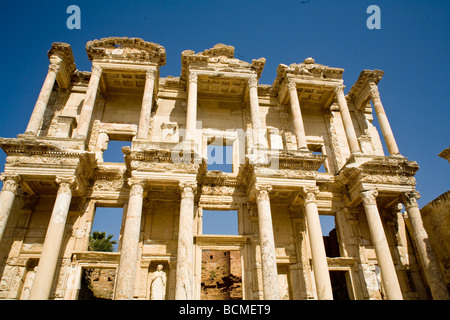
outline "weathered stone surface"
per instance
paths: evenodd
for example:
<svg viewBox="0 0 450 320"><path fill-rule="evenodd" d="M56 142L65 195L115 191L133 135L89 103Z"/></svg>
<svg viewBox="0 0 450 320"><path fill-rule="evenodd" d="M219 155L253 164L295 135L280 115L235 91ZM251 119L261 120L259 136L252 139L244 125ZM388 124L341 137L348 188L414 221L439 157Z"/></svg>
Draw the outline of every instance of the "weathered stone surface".
<svg viewBox="0 0 450 320"><path fill-rule="evenodd" d="M137 38L112 37L87 42L86 50L93 67L90 71L77 71L69 44L54 43L49 52L50 66L25 133L13 138L0 138L0 146L7 155L0 198L0 299L342 299L448 299L443 289L449 282L447 241L445 195L422 210L425 228L415 203L417 163L401 156L386 114L393 106L383 106L378 84L384 73L379 70L364 70L346 96L344 90L344 69L325 66L308 57L302 63L280 64L272 85L258 83L266 62L264 58L242 61L234 56L235 48L222 43L198 53L190 50L182 51L180 76L160 78L160 69L167 63L164 46ZM88 252L89 238L98 207L123 208L117 252ZM203 225L203 210L238 211L234 235L208 234ZM323 242L320 215L335 216L332 246ZM108 160L114 144L121 141L129 144L118 149L115 160ZM383 131L381 136L372 123L376 115ZM201 265L212 251L213 264ZM401 215L398 204L404 204L408 215ZM385 139L388 150L383 150L381 138ZM225 159L228 168L217 167Z"/></svg>

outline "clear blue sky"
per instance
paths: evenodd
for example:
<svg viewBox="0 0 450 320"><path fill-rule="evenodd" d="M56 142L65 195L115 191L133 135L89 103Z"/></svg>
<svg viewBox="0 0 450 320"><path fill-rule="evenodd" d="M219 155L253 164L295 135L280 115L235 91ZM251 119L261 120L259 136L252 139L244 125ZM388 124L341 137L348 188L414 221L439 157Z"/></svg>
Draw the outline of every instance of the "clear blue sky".
<svg viewBox="0 0 450 320"><path fill-rule="evenodd" d="M3 39L3 48L1 52L1 98L0 137L13 137L24 132L47 71L49 62L46 53L53 42L66 42L72 46L78 70L90 70L90 62L87 57L85 47L86 41L112 36L138 37L163 45L167 52L167 64L161 68L161 76L179 76L181 67L181 51L188 49L198 52L213 47L217 42L235 46L235 56L245 61L265 57L267 61L260 83L272 85L278 64L298 63L311 56L320 64L345 68L344 78L347 93L363 69L381 69L386 73L379 85L382 100L401 152L406 157L419 163L420 169L417 175L417 188L421 193L420 207L449 190L450 165L437 154L450 145L449 125L450 51L450 1L444 1L319 0L272 0L248 1L244 0L134 1L75 1L14 1L2 2L0 23ZM70 30L66 27L67 7L74 4L81 8L81 30ZM366 27L367 7L374 4L381 8L381 30L370 30ZM2 172L5 155L1 151L0 160Z"/></svg>

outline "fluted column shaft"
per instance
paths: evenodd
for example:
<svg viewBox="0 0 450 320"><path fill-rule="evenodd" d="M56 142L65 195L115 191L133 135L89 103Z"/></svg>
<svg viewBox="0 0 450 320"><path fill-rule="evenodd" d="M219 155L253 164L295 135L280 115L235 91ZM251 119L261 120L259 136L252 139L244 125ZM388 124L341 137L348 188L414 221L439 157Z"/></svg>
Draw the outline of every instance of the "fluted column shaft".
<svg viewBox="0 0 450 320"><path fill-rule="evenodd" d="M72 196L72 190L75 186L75 177L71 176L57 176L56 181L59 185L58 193L56 198L44 242L37 270L29 298L31 300L47 300L49 297L55 275L59 255L62 243L68 214Z"/></svg>
<svg viewBox="0 0 450 320"><path fill-rule="evenodd" d="M37 135L40 129L44 116L53 88L63 60L56 56L51 56L51 63L49 67L48 72L41 90L34 108L27 127L25 133L30 134Z"/></svg>
<svg viewBox="0 0 450 320"><path fill-rule="evenodd" d="M278 300L280 297L278 281L278 277L275 246L273 228L269 194L272 188L270 185L256 185L255 188L257 193L256 198L258 213L259 232L262 269L262 276L264 296L264 300Z"/></svg>
<svg viewBox="0 0 450 320"><path fill-rule="evenodd" d="M180 182L181 196L180 208L179 227L178 237L177 260L176 277L175 300L193 300L194 279L193 275L194 257L193 231L194 211L194 197L197 185L197 182Z"/></svg>
<svg viewBox="0 0 450 320"><path fill-rule="evenodd" d="M297 146L299 150L308 150L307 146L307 142L305 132L298 95L297 88L295 82L292 81L288 82L288 87L290 98L291 113L292 113L294 128L297 140Z"/></svg>
<svg viewBox="0 0 450 320"><path fill-rule="evenodd" d="M344 126L346 135L350 150L352 154L361 152L352 120L344 93L344 86L336 86L335 91Z"/></svg>
<svg viewBox="0 0 450 320"><path fill-rule="evenodd" d="M195 140L196 123L197 117L197 89L198 75L195 73L189 73L189 83L187 108L186 129L186 141L191 141L191 142Z"/></svg>
<svg viewBox="0 0 450 320"><path fill-rule="evenodd" d="M80 115L77 128L76 135L77 138L86 138L88 134L92 117L93 110L95 105L97 93L102 73L103 72L101 67L95 64L92 68L91 76Z"/></svg>
<svg viewBox="0 0 450 320"><path fill-rule="evenodd" d="M372 100L377 117L380 127L388 149L390 155L397 155L400 153L389 122L383 106L381 102L380 96L378 88L375 84L372 84L369 93Z"/></svg>
<svg viewBox="0 0 450 320"><path fill-rule="evenodd" d="M3 182L3 187L0 193L0 241L2 239L8 219L10 214L21 179L19 175L13 174L14 175L8 174L1 174L0 178Z"/></svg>
<svg viewBox="0 0 450 320"><path fill-rule="evenodd" d="M156 71L154 69L150 69L146 71L146 81L145 85L142 105L141 110L137 136L138 139L147 139L150 126L150 122L151 114L153 99L153 95L155 79L155 75Z"/></svg>
<svg viewBox="0 0 450 320"><path fill-rule="evenodd" d="M371 236L373 246L374 246L380 270L382 282L383 282L385 292L388 300L402 300L403 298L401 290L395 268L381 220L376 201L376 197L378 193L376 190L371 190L367 191L363 191L361 194Z"/></svg>
<svg viewBox="0 0 450 320"><path fill-rule="evenodd" d="M143 180L133 179L129 179L128 183L131 187L128 205L126 214L125 223L120 254L120 258L117 279L115 295L115 300L131 300L133 297L139 251L139 240L141 227L144 184Z"/></svg>
<svg viewBox="0 0 450 320"><path fill-rule="evenodd" d="M450 297L446 286L439 268L439 266L426 231L424 227L417 200L419 196L418 192L412 192L403 194L403 203L405 206L412 230L411 234L418 252L431 293L435 300L450 300Z"/></svg>
<svg viewBox="0 0 450 320"><path fill-rule="evenodd" d="M332 300L333 298L331 282L323 238L319 215L317 205L316 195L320 192L317 187L312 187L310 188L303 188L305 213L307 223L311 249L312 259L312 263L314 270L314 275L317 293L317 298L320 300Z"/></svg>

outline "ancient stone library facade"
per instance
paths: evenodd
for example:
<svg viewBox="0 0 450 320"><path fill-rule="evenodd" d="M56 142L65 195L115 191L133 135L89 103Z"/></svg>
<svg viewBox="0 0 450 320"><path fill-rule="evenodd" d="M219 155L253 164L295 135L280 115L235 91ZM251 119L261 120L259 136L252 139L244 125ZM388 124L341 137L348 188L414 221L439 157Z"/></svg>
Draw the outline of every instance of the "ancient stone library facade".
<svg viewBox="0 0 450 320"><path fill-rule="evenodd" d="M93 297L108 299L211 299L215 295L221 299L449 299L442 268L429 242L418 207L415 177L419 165L401 155L389 123L377 85L384 73L379 70L364 70L354 84L344 93L343 69L321 65L310 57L299 63L279 64L272 85L258 83L265 64L265 58L244 62L234 57L234 47L220 44L199 53L188 50L181 52L181 72L179 77L160 77L160 70L167 61L163 46L136 38L113 37L87 42L86 49L93 66L91 71L77 71L70 45L54 42L48 53L50 66L25 132L14 138L0 138L0 146L7 155L0 202L0 299L78 299ZM97 211L102 208L121 208L123 214L117 252L89 251L89 239ZM214 211L237 212L236 234L208 234L203 227L207 212ZM109 162L105 156L115 141L127 141L129 146L121 148L120 162ZM225 152L229 167L219 170L214 165L221 151ZM328 215L336 228L323 235L321 224ZM374 117L379 122L381 135L373 125Z"/></svg>

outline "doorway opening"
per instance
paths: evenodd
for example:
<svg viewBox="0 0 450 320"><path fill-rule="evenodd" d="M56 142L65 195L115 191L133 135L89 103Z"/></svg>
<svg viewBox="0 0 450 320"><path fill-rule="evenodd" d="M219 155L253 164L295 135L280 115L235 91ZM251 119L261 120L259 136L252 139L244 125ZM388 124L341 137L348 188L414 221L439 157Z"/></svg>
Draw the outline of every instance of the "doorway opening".
<svg viewBox="0 0 450 320"><path fill-rule="evenodd" d="M330 270L330 276L333 294L333 299L336 300L351 300L351 296L350 295L348 286L349 280L349 272L344 270Z"/></svg>
<svg viewBox="0 0 450 320"><path fill-rule="evenodd" d="M201 277L201 300L243 300L242 283L241 251L236 250L230 251L202 250Z"/></svg>
<svg viewBox="0 0 450 320"><path fill-rule="evenodd" d="M116 269L110 268L109 269L103 268L83 268L82 273L80 285L80 289L78 297L78 300L112 300L113 298L115 282L116 274Z"/></svg>

